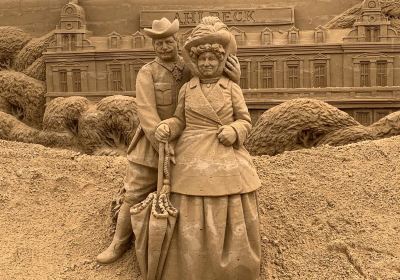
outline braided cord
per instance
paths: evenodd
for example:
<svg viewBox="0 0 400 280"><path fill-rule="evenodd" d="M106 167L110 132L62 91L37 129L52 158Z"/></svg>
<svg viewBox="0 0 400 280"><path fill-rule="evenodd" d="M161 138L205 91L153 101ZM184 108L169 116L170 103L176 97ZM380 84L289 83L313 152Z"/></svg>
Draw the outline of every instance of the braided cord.
<svg viewBox="0 0 400 280"><path fill-rule="evenodd" d="M169 180L170 178L170 153L169 144L170 143L166 142L165 147L164 168L164 172L165 178Z"/></svg>

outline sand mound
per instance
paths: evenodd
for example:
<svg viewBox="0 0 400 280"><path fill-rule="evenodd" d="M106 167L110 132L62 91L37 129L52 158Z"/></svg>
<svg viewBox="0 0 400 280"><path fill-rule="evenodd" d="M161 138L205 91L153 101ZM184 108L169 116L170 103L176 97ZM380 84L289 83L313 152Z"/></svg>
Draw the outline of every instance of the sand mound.
<svg viewBox="0 0 400 280"><path fill-rule="evenodd" d="M339 279L400 279L400 191L398 187L400 180L400 136L381 140L364 142L338 147L323 146L318 148L288 152L273 157L265 156L253 158L264 185L259 192L263 254L262 279ZM108 245L111 239L109 232L111 223L110 202L122 184L126 163L123 157L101 157L83 155L69 151L50 149L37 145L0 141L0 203L1 207L0 248L0 279L66 279L70 280L87 279L105 280L114 279L124 280L139 279L132 250L119 261L107 266L98 266L94 261L95 256Z"/></svg>
<svg viewBox="0 0 400 280"><path fill-rule="evenodd" d="M324 145L339 146L345 145L362 141L369 140L374 140L375 138L373 134L369 128L362 125L358 125L354 126L346 127L331 132L327 134L318 141L316 146Z"/></svg>
<svg viewBox="0 0 400 280"><path fill-rule="evenodd" d="M54 31L52 31L39 38L34 38L28 42L16 56L14 64L14 69L18 71L22 71L26 69L42 56L42 53L45 52L49 45L55 41Z"/></svg>
<svg viewBox="0 0 400 280"><path fill-rule="evenodd" d="M19 72L13 71L0 71L0 94L2 106L0 107L10 110L5 112L16 117L25 123L36 128L41 126L41 124L45 108L45 97L46 87L44 83Z"/></svg>
<svg viewBox="0 0 400 280"><path fill-rule="evenodd" d="M360 124L346 113L327 103L316 99L300 98L287 101L264 112L253 127L245 144L246 147L252 155L275 155L287 151L313 147L317 145L318 141L326 135L330 133L346 127L355 126Z"/></svg>
<svg viewBox="0 0 400 280"><path fill-rule="evenodd" d="M9 68L12 64L16 54L22 49L27 42L31 39L29 35L22 30L16 27L8 26L0 26L0 68Z"/></svg>

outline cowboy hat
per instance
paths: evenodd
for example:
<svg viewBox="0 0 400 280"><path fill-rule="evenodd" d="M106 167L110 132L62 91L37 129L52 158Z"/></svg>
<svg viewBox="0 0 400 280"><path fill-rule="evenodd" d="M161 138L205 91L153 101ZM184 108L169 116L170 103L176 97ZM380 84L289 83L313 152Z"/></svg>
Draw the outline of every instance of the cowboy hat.
<svg viewBox="0 0 400 280"><path fill-rule="evenodd" d="M174 34L179 30L179 23L178 19L175 19L172 23L166 18L164 17L160 20L154 20L152 23L152 28L144 28L144 33L148 36L153 39L156 39L165 38Z"/></svg>

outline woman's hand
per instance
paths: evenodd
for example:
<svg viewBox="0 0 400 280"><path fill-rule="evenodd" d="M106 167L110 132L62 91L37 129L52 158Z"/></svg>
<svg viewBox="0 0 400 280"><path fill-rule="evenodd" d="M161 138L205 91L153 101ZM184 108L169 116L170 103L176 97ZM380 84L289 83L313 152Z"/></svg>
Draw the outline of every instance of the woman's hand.
<svg viewBox="0 0 400 280"><path fill-rule="evenodd" d="M156 139L159 141L164 143L168 141L170 136L170 129L168 125L166 124L160 124L157 128L155 134Z"/></svg>
<svg viewBox="0 0 400 280"><path fill-rule="evenodd" d="M217 136L219 140L223 145L228 146L232 146L235 142L237 140L237 136L236 132L232 127L228 125L224 125L219 128L217 132Z"/></svg>
<svg viewBox="0 0 400 280"><path fill-rule="evenodd" d="M240 65L239 61L237 57L231 54L230 54L227 59L224 69L225 72L231 80L238 84L240 80L241 72Z"/></svg>

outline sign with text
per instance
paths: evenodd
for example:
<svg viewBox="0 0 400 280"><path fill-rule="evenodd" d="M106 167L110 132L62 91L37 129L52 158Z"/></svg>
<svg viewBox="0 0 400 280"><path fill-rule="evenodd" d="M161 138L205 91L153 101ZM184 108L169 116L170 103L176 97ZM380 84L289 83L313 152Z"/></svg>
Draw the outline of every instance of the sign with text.
<svg viewBox="0 0 400 280"><path fill-rule="evenodd" d="M165 17L171 21L178 18L181 27L193 27L200 23L202 18L208 16L218 16L223 22L229 26L243 26L250 25L248 26L265 25L281 25L294 24L294 8L290 7L274 8L237 9L193 10L150 10L142 11L140 15L140 28L148 28L152 26L153 20Z"/></svg>

